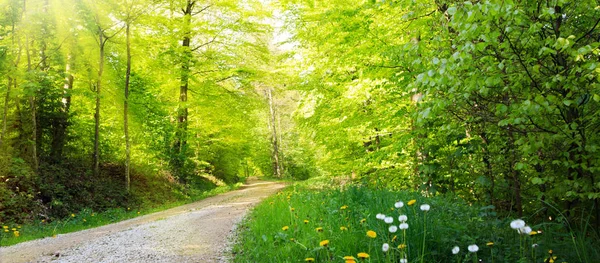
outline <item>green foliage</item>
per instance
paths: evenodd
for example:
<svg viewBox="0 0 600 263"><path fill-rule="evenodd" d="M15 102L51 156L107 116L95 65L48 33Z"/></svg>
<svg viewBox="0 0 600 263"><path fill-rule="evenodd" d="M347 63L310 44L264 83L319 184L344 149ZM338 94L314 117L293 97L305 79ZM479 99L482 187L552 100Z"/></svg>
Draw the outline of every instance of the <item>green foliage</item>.
<svg viewBox="0 0 600 263"><path fill-rule="evenodd" d="M396 262L405 255L409 262L417 262L424 256L424 262L467 262L475 256L487 262L541 262L548 257L548 250L552 249L556 261L596 262L600 257L596 238L579 238L583 243L571 243L570 234L580 237L586 233L569 232L564 226L564 219L536 223L530 226L541 234L521 235L510 227L511 218L498 217L493 206L482 207L471 205L452 194L427 198L415 193L371 189L358 185L348 185L330 188L341 183L335 180L325 180L321 178L290 187L257 206L239 228L239 237L233 250L234 262L300 262L307 258L315 258L317 262L340 262L344 256L356 256L361 252L369 253L371 262ZM390 233L389 226L399 226L398 215L407 215L409 227L406 231L406 239L402 230ZM388 224L375 217L381 213L393 218L393 224ZM474 244L479 246L478 254L468 252L467 246ZM431 209L426 212L420 210L421 204L429 204ZM390 249L386 254L382 250L383 243L389 243ZM460 251L456 256L451 253L454 246L460 246ZM376 232L377 238L367 237L368 230ZM330 241L327 247L319 246L322 240ZM397 201L403 201L403 208L394 207ZM324 189L314 189L320 184L325 184ZM403 244L407 245L403 250L397 247ZM409 200L415 200L414 204L408 206Z"/></svg>

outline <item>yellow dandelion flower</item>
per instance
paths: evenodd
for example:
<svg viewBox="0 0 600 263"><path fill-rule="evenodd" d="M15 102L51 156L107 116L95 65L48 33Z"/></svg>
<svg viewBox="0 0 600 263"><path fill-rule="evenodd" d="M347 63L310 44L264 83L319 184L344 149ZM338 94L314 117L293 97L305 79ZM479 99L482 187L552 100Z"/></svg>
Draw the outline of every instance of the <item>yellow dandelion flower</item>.
<svg viewBox="0 0 600 263"><path fill-rule="evenodd" d="M367 231L366 235L371 238L375 238L377 237L377 233L374 231L371 230Z"/></svg>
<svg viewBox="0 0 600 263"><path fill-rule="evenodd" d="M18 225L17 228L20 229L21 227L21 225Z"/></svg>
<svg viewBox="0 0 600 263"><path fill-rule="evenodd" d="M13 231L17 231L17 229L15 228L10 229Z"/></svg>
<svg viewBox="0 0 600 263"><path fill-rule="evenodd" d="M139 216L140 212L140 211L138 211L137 213Z"/></svg>
<svg viewBox="0 0 600 263"><path fill-rule="evenodd" d="M397 235L393 236L392 241L393 242L395 242L397 240L397 236L395 236Z"/></svg>
<svg viewBox="0 0 600 263"><path fill-rule="evenodd" d="M9 227L5 225L4 227L3 225L3 229L8 229Z"/></svg>
<svg viewBox="0 0 600 263"><path fill-rule="evenodd" d="M413 205L417 202L416 201L415 199L408 201L407 204L409 206Z"/></svg>
<svg viewBox="0 0 600 263"><path fill-rule="evenodd" d="M349 229L347 227L343 226L341 226L340 229L342 231L346 231Z"/></svg>
<svg viewBox="0 0 600 263"><path fill-rule="evenodd" d="M9 232L9 230L8 229L4 229L4 232Z"/></svg>
<svg viewBox="0 0 600 263"><path fill-rule="evenodd" d="M369 254L368 254L364 252L361 252L357 254L358 258L363 259L369 258Z"/></svg>
<svg viewBox="0 0 600 263"><path fill-rule="evenodd" d="M83 222L87 222L87 220L85 219L83 219Z"/></svg>
<svg viewBox="0 0 600 263"><path fill-rule="evenodd" d="M400 244L399 246L398 244L398 249L405 249L407 247L406 244Z"/></svg>
<svg viewBox="0 0 600 263"><path fill-rule="evenodd" d="M18 231L14 231L13 233L15 237L19 237L20 236L20 232Z"/></svg>
<svg viewBox="0 0 600 263"><path fill-rule="evenodd" d="M493 246L494 244L494 242L487 242L486 245L489 246Z"/></svg>
<svg viewBox="0 0 600 263"><path fill-rule="evenodd" d="M342 210L344 210L348 208L348 206L347 205L343 205L343 206L339 208Z"/></svg>
<svg viewBox="0 0 600 263"><path fill-rule="evenodd" d="M51 238L56 238L58 236L55 234L51 236L53 237Z"/></svg>
<svg viewBox="0 0 600 263"><path fill-rule="evenodd" d="M293 212L294 210L295 212L295 208L292 207L290 210Z"/></svg>
<svg viewBox="0 0 600 263"><path fill-rule="evenodd" d="M282 227L283 232L284 231L287 231L289 228L289 226L286 226Z"/></svg>
<svg viewBox="0 0 600 263"><path fill-rule="evenodd" d="M129 206L127 209L128 210L130 210Z"/></svg>
<svg viewBox="0 0 600 263"><path fill-rule="evenodd" d="M91 216L94 217L95 215L95 213L92 213Z"/></svg>
<svg viewBox="0 0 600 263"><path fill-rule="evenodd" d="M329 240L324 240L320 242L319 245L325 247L327 247L329 243Z"/></svg>
<svg viewBox="0 0 600 263"><path fill-rule="evenodd" d="M313 262L316 260L313 258L305 258L305 261L308 262Z"/></svg>
<svg viewBox="0 0 600 263"><path fill-rule="evenodd" d="M45 223L47 221L44 219L40 221L42 222L40 223Z"/></svg>
<svg viewBox="0 0 600 263"><path fill-rule="evenodd" d="M536 231L532 231L528 234L530 235L534 236L532 235L536 235L539 233Z"/></svg>
<svg viewBox="0 0 600 263"><path fill-rule="evenodd" d="M356 259L352 256L344 256L343 259L346 260L354 260Z"/></svg>
<svg viewBox="0 0 600 263"><path fill-rule="evenodd" d="M321 227L317 227L316 230L318 232L323 232L323 228Z"/></svg>
<svg viewBox="0 0 600 263"><path fill-rule="evenodd" d="M366 222L366 219L364 218L360 220L361 225L362 224Z"/></svg>
<svg viewBox="0 0 600 263"><path fill-rule="evenodd" d="M342 258L345 260L345 263L356 263L356 259L352 256L346 256Z"/></svg>
<svg viewBox="0 0 600 263"><path fill-rule="evenodd" d="M309 220L304 220L304 222L303 220L304 224L308 224L309 222Z"/></svg>
<svg viewBox="0 0 600 263"><path fill-rule="evenodd" d="M75 217L75 214L71 214L71 217Z"/></svg>

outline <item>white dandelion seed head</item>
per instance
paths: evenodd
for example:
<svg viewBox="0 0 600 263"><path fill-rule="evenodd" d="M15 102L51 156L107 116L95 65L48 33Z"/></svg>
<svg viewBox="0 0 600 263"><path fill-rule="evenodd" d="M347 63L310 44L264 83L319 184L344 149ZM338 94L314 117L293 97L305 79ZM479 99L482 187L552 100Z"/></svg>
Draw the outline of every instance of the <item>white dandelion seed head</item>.
<svg viewBox="0 0 600 263"><path fill-rule="evenodd" d="M399 221L402 222L406 222L407 220L407 216L405 215L400 215L398 218Z"/></svg>
<svg viewBox="0 0 600 263"><path fill-rule="evenodd" d="M400 263L408 263L408 260L406 258L402 258L401 260L400 258Z"/></svg>
<svg viewBox="0 0 600 263"><path fill-rule="evenodd" d="M539 245L537 243L533 243L535 244L532 244L532 248L537 248Z"/></svg>
<svg viewBox="0 0 600 263"><path fill-rule="evenodd" d="M391 225L389 228L389 232L392 233L396 233L398 229L398 227L394 225Z"/></svg>
<svg viewBox="0 0 600 263"><path fill-rule="evenodd" d="M394 220L393 217L385 217L384 220L384 222L389 224L393 223Z"/></svg>
<svg viewBox="0 0 600 263"><path fill-rule="evenodd" d="M388 243L384 243L382 246L382 250L383 252L387 252L389 249L389 245Z"/></svg>
<svg viewBox="0 0 600 263"><path fill-rule="evenodd" d="M397 202L393 205L397 208L402 208L404 205L405 204L401 201Z"/></svg>
<svg viewBox="0 0 600 263"><path fill-rule="evenodd" d="M511 228L517 230L523 228L525 226L525 222L524 221L520 219L515 219L517 220L513 220L510 224Z"/></svg>
<svg viewBox="0 0 600 263"><path fill-rule="evenodd" d="M385 219L386 216L384 214L378 213L376 216L376 218L381 220Z"/></svg>
<svg viewBox="0 0 600 263"><path fill-rule="evenodd" d="M471 245L469 245L468 248L469 251L473 253L477 252L479 249L479 247L475 244Z"/></svg>
<svg viewBox="0 0 600 263"><path fill-rule="evenodd" d="M404 230L408 229L409 225L406 223L402 223L399 225L399 229Z"/></svg>
<svg viewBox="0 0 600 263"><path fill-rule="evenodd" d="M458 246L456 246L452 248L452 253L455 255L459 253L460 249Z"/></svg>
<svg viewBox="0 0 600 263"><path fill-rule="evenodd" d="M426 204L424 204L420 206L420 208L422 211L426 211L425 212L430 210L430 205Z"/></svg>
<svg viewBox="0 0 600 263"><path fill-rule="evenodd" d="M531 227L527 226L523 226L525 227L519 229L518 232L521 234L529 235L532 231Z"/></svg>

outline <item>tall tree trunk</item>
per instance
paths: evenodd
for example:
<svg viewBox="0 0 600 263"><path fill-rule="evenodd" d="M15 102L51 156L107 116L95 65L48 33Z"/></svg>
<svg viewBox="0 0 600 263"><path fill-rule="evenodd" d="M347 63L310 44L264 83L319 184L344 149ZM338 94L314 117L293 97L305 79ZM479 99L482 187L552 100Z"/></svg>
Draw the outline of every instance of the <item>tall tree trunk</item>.
<svg viewBox="0 0 600 263"><path fill-rule="evenodd" d="M187 103L188 99L188 93L191 57L191 51L190 47L191 37L191 24L192 14L195 3L195 1L188 0L183 13L184 17L183 32L184 36L182 42L183 52L183 56L181 69L179 103L177 132L175 140L175 149L181 159L183 154L184 156L187 142L188 116L188 107ZM183 163L179 163L180 167Z"/></svg>
<svg viewBox="0 0 600 263"><path fill-rule="evenodd" d="M7 128L7 124L8 118L7 119L8 113L8 107L10 99L11 88L13 84L13 79L9 75L8 80L7 90L6 92L4 102L4 106L2 120L2 129L0 135L0 148L2 147L6 133Z"/></svg>
<svg viewBox="0 0 600 263"><path fill-rule="evenodd" d="M125 84L124 115L124 130L126 149L125 171L126 187L128 193L130 189L130 141L129 137L128 116L128 110L129 88L130 84L131 62L131 54L130 45L131 47L130 38L130 21L127 21L126 28L126 46L127 60Z"/></svg>
<svg viewBox="0 0 600 263"><path fill-rule="evenodd" d="M32 90L30 95L28 99L30 106L30 114L32 129L31 139L32 141L32 160L34 172L38 170L39 164L37 154L37 130L36 109L35 96L36 90ZM26 42L25 49L26 47L27 68L28 73L32 70L31 63L31 56L29 39L29 35L26 33ZM26 5L26 1L24 1L24 6Z"/></svg>
<svg viewBox="0 0 600 263"><path fill-rule="evenodd" d="M100 117L100 113L101 99L100 101L101 91L102 79L104 64L104 50L106 42L104 32L100 26L98 26L99 53L99 65L98 72L95 89L96 93L95 106L95 113L94 117L95 121L94 142L93 165L93 172L94 176L99 176L99 139Z"/></svg>
<svg viewBox="0 0 600 263"><path fill-rule="evenodd" d="M68 124L71 102L71 90L73 89L74 77L71 73L71 70L75 60L73 57L74 51L68 55L67 62L65 69L65 74L66 76L64 80L63 91L62 104L60 110L61 115L55 120L55 125L56 125L52 139L50 156L53 161L58 162L62 157L64 148L66 141L66 134L69 123Z"/></svg>
<svg viewBox="0 0 600 263"><path fill-rule="evenodd" d="M272 91L269 87L266 91L267 93L269 103L270 113L270 120L272 131L272 156L274 175L276 177L281 177L281 173L279 155L277 131L276 126L277 124L275 118L275 112L272 95Z"/></svg>

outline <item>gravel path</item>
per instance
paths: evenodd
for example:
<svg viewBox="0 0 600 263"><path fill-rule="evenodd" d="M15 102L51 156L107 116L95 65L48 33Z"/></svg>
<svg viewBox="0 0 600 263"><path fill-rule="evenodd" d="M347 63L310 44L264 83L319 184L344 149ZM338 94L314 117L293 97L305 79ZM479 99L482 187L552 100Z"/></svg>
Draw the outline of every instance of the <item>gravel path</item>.
<svg viewBox="0 0 600 263"><path fill-rule="evenodd" d="M223 255L228 243L228 237L248 209L264 198L283 188L285 184L252 180L248 180L247 184L238 190L215 196L190 204L116 223L96 228L23 243L12 246L0 248L0 263L22 262L211 262L227 262Z"/></svg>

